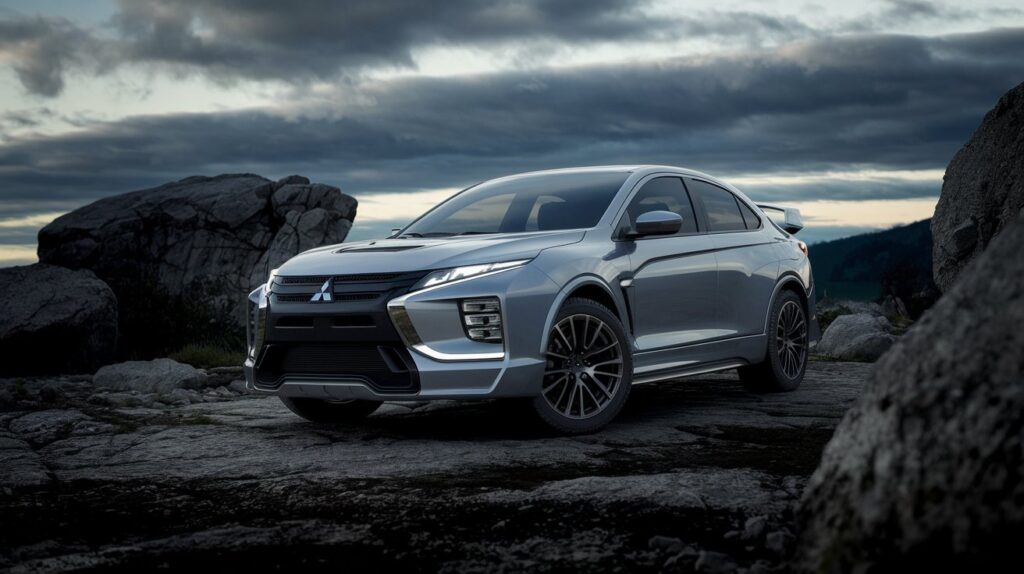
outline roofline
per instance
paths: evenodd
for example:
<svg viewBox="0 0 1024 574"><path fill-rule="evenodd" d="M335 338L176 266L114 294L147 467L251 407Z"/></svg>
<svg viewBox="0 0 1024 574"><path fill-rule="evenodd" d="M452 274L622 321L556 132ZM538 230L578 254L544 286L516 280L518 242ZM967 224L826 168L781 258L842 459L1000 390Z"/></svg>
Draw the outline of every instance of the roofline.
<svg viewBox="0 0 1024 574"><path fill-rule="evenodd" d="M491 179L501 179L506 177L579 172L598 172L602 171L630 173L641 172L669 171L713 179L718 179L705 173L692 169L675 166L652 164L610 164L608 165L576 166L530 171L504 175Z"/></svg>

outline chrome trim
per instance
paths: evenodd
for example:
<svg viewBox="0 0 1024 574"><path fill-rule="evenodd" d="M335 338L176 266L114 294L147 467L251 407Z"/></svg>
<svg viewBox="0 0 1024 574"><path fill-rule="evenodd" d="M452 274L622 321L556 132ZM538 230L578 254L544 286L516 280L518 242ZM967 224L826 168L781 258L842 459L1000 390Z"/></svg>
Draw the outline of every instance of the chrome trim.
<svg viewBox="0 0 1024 574"><path fill-rule="evenodd" d="M388 302L387 306L387 311L392 323L406 347L410 347L423 343L414 327L403 302L399 302L399 298Z"/></svg>
<svg viewBox="0 0 1024 574"><path fill-rule="evenodd" d="M447 287L462 282L519 268L520 267L505 269L444 284L409 293L388 301L387 305L388 315L407 348L417 352L426 357L443 362L468 361L503 360L506 356L503 342L501 351L485 353L446 353L433 349L423 342L412 323L405 306L405 301L410 295L427 292L442 287ZM407 334L396 320L396 317L406 322L411 332ZM497 326L502 329L504 339L504 329L502 325Z"/></svg>
<svg viewBox="0 0 1024 574"><path fill-rule="evenodd" d="M411 348L425 356L442 362L463 361L500 360L505 358L505 351L489 353L446 353L437 351L422 343L421 344L412 346Z"/></svg>
<svg viewBox="0 0 1024 574"><path fill-rule="evenodd" d="M697 366L693 368L675 370L668 372L648 375L634 378L632 384L642 384L688 376L711 373L746 366L748 362L742 361L732 361L734 362L723 363L712 365Z"/></svg>
<svg viewBox="0 0 1024 574"><path fill-rule="evenodd" d="M500 326L502 322L501 317L499 313L479 313L463 311L465 324L469 327L477 327Z"/></svg>

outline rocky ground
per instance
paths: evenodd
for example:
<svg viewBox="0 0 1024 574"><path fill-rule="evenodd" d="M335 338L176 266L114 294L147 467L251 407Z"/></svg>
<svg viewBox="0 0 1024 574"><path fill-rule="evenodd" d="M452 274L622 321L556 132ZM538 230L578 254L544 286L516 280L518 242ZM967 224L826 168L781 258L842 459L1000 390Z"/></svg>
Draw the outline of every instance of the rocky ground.
<svg viewBox="0 0 1024 574"><path fill-rule="evenodd" d="M97 389L89 377L0 381L0 567L20 572L84 569L136 570L163 567L301 567L308 571L397 566L413 571L558 569L603 570L764 571L784 563L793 545L792 508L840 417L860 391L870 364L812 361L802 389L789 394L755 395L743 390L734 373L636 387L620 420L600 434L575 438L554 437L521 423L518 410L504 403L388 404L358 427L313 425L294 416L276 399L246 395L231 371L214 374L212 387L196 390L179 389L164 395Z"/></svg>

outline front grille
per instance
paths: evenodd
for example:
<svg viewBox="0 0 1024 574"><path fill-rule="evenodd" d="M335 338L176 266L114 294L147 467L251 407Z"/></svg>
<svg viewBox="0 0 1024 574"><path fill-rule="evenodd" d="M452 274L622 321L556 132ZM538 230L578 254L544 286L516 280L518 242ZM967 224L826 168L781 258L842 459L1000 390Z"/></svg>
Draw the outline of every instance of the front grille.
<svg viewBox="0 0 1024 574"><path fill-rule="evenodd" d="M333 278L335 284L343 283L364 282L382 282L422 276L423 273L415 272L417 273L373 273L338 275L297 276L283 277L277 279L281 284L288 285L321 285L329 279Z"/></svg>
<svg viewBox="0 0 1024 574"><path fill-rule="evenodd" d="M347 301L365 301L377 299L382 293L366 292L359 292L357 293L336 293L332 295L332 302ZM309 302L316 293L305 293L303 294L280 294L274 296L277 302Z"/></svg>
<svg viewBox="0 0 1024 574"><path fill-rule="evenodd" d="M298 344L294 345L268 345L256 373L256 377L261 387L276 388L287 378L308 378L324 380L339 379L360 379L377 392L416 392L419 388L419 380L412 359L407 350L401 347L385 345Z"/></svg>

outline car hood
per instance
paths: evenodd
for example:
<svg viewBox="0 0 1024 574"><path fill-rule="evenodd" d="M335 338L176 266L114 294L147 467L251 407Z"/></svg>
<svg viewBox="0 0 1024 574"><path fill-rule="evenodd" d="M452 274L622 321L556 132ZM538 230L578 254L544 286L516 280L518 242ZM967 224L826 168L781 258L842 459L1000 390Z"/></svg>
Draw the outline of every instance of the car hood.
<svg viewBox="0 0 1024 574"><path fill-rule="evenodd" d="M325 246L304 252L290 259L279 268L278 275L285 276L323 275L361 273L398 272L439 269L468 265L533 258L545 249L581 241L586 233L582 230L459 236L446 238L416 238L371 240Z"/></svg>

